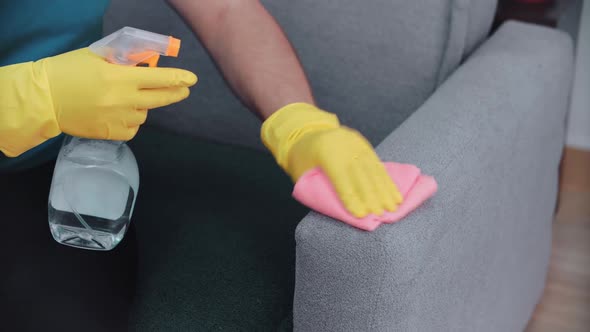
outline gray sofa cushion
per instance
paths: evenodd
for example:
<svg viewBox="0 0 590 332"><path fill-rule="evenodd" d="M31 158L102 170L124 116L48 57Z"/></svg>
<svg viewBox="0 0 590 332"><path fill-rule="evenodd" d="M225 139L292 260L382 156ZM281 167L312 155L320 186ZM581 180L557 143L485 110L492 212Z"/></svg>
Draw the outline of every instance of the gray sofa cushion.
<svg viewBox="0 0 590 332"><path fill-rule="evenodd" d="M363 232L314 212L298 224L296 232L297 251L294 321L296 331L523 331L543 288L551 247L551 225L556 199L559 162L563 144L567 106L573 70L572 42L565 34L555 30L517 22L509 22L504 25L455 71L415 113L378 146L377 151L383 159L416 164L438 180L439 193L398 224L380 226L375 232Z"/></svg>
<svg viewBox="0 0 590 332"><path fill-rule="evenodd" d="M264 4L277 19L293 43L307 72L320 106L339 114L343 122L360 130L375 144L400 124L430 95L437 85L453 71L466 53L484 38L491 24L496 0L377 0L371 1L337 0L262 0ZM150 114L149 122L179 132L219 140L224 142L259 146L259 122L240 103L226 85L214 64L186 26L178 19L175 13L159 0L114 0L105 18L105 32L111 32L127 25L173 35L183 40L180 59L163 59L161 64L184 67L197 73L201 80L187 101Z"/></svg>
<svg viewBox="0 0 590 332"><path fill-rule="evenodd" d="M462 57L465 58L469 55L484 41L487 34L488 34L494 18L496 10L497 2L496 0L491 1L487 0L469 0L468 11L469 9L465 49Z"/></svg>

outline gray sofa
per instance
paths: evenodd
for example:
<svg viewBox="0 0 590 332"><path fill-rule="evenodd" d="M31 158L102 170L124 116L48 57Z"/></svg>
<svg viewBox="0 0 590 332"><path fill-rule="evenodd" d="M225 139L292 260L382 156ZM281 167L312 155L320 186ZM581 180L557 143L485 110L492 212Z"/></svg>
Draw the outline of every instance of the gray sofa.
<svg viewBox="0 0 590 332"><path fill-rule="evenodd" d="M439 193L402 222L379 227L375 232L364 232L312 212L299 222L295 231L296 253L292 327L297 331L523 331L542 292L550 253L551 224L556 200L559 163L562 149L573 61L571 39L557 30L511 21L489 35L496 4L491 0L380 0L370 1L264 0L264 4L284 28L295 47L308 74L320 106L339 115L344 123L361 130L375 145L383 160L413 163L438 180ZM182 39L181 59L164 59L161 64L184 67L196 72L201 80L187 101L150 115L149 125L183 135L261 149L258 133L260 124L234 97L205 51L175 13L158 1L114 0L105 21L105 33L127 25L173 35ZM180 295L139 296L136 316L151 323L138 325L140 330L163 330L171 328L162 321L174 321L179 314L187 321L174 323L178 330L197 330L202 320L191 321L191 314L164 309L180 297L184 308L192 306L184 295L183 275L169 278ZM153 265L140 293L166 283L165 278L156 283ZM227 325L216 325L221 330L240 330L230 316ZM191 266L190 256L179 266ZM241 330L261 330L246 324ZM137 223L139 243L142 226ZM189 272L177 267L180 274Z"/></svg>

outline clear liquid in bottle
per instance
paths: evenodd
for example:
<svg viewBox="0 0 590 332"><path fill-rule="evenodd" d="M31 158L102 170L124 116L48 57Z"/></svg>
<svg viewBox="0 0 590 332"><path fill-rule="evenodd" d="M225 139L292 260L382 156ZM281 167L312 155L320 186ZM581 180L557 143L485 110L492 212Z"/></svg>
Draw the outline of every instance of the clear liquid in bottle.
<svg viewBox="0 0 590 332"><path fill-rule="evenodd" d="M64 142L56 163L50 191L48 209L50 230L55 240L62 244L80 248L96 250L110 250L117 246L123 238L129 226L139 186L139 178L136 160L128 146L122 142L83 139L69 136Z"/></svg>

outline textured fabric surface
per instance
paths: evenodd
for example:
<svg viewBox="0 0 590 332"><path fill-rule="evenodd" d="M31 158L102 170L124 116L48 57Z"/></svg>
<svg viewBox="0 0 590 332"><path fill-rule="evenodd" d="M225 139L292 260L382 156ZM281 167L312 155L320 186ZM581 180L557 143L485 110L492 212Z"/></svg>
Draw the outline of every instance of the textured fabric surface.
<svg viewBox="0 0 590 332"><path fill-rule="evenodd" d="M448 28L446 38L446 43L437 78L438 85L440 84L455 70L462 60L470 54L478 44L484 40L488 33L494 17L497 1L493 0L450 0Z"/></svg>
<svg viewBox="0 0 590 332"><path fill-rule="evenodd" d="M137 158L141 179L131 230L115 250L107 252L81 250L61 245L52 239L47 222L47 201L54 164L15 174L0 174L0 218L5 224L2 229L10 236L0 243L0 312L2 316L2 329L8 331L79 331L82 326L85 331L266 331L289 331L294 283L295 248L294 235L295 227L308 211L290 197L292 185L270 156L257 151L217 145L143 128L130 144Z"/></svg>
<svg viewBox="0 0 590 332"><path fill-rule="evenodd" d="M308 211L290 197L291 182L269 155L253 150L211 144L177 135L156 132L143 128L130 144L137 158L140 171L141 183L132 222L135 226L138 249L136 296L129 329L135 331L276 331L277 326L289 326L294 286L295 227Z"/></svg>
<svg viewBox="0 0 590 332"><path fill-rule="evenodd" d="M557 21L557 29L561 30L567 33L571 36L574 41L574 48L578 37L580 26L579 26L582 14L584 1L582 0L574 0L566 2L563 6L565 7L560 14Z"/></svg>
<svg viewBox="0 0 590 332"><path fill-rule="evenodd" d="M487 41L407 120L377 148L383 159L420 165L423 171L434 176L439 184L438 194L402 222L382 226L374 232L363 232L329 218L312 213L301 222L296 231L297 252L294 309L295 331L522 331L542 291L550 250L550 231L556 196L558 167L563 144L565 117L572 74L572 48L570 38L558 31L520 23L508 22Z"/></svg>
<svg viewBox="0 0 590 332"><path fill-rule="evenodd" d="M349 0L327 1L305 0L262 0L264 4L282 26L296 49L307 73L320 106L339 115L343 123L359 130L376 144L407 118L434 90L438 80L442 80L458 65L465 50L482 39L490 28L495 0L386 0L364 1ZM114 0L105 18L105 34L127 25L176 36L184 42L179 59L162 59L161 64L179 66L196 72L200 80L190 97L182 106L178 105L150 113L148 124L162 126L186 134L216 139L225 142L260 147L258 120L245 109L231 92L206 52L174 12L160 0Z"/></svg>
<svg viewBox="0 0 590 332"><path fill-rule="evenodd" d="M465 44L465 49L463 53L464 58L471 54L486 38L496 13L497 0L469 0L469 12L467 32Z"/></svg>

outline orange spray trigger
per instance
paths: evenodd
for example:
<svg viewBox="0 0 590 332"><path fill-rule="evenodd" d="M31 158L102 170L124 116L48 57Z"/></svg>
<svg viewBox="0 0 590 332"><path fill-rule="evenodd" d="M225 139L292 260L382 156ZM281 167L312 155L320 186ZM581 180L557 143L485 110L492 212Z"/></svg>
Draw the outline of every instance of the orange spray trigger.
<svg viewBox="0 0 590 332"><path fill-rule="evenodd" d="M161 55L156 52L152 51L144 51L144 52L128 54L126 58L132 62L139 64L146 64L150 67L157 67L157 66L160 56Z"/></svg>

